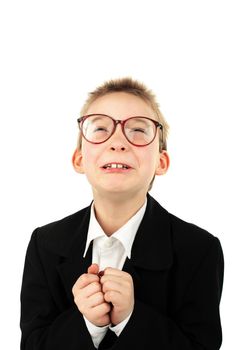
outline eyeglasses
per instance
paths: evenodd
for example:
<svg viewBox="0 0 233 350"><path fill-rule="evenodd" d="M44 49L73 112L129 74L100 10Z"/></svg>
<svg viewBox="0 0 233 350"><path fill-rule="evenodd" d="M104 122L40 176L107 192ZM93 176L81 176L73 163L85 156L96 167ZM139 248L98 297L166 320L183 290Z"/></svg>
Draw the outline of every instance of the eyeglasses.
<svg viewBox="0 0 233 350"><path fill-rule="evenodd" d="M142 147L148 145L153 142L156 136L157 128L159 128L162 132L163 126L159 122L144 116L136 116L128 118L124 120L116 120L111 117L107 115L101 114L91 114L80 117L77 120L82 136L89 142L95 144L100 144L108 140L114 133L118 124L120 124L124 135L128 141L133 145L138 147Z"/></svg>

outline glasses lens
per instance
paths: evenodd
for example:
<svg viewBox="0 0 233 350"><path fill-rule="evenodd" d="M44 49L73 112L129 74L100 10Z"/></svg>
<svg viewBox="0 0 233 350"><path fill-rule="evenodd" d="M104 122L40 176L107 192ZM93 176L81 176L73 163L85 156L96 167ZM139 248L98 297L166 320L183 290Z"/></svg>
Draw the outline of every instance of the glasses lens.
<svg viewBox="0 0 233 350"><path fill-rule="evenodd" d="M114 126L112 119L106 116L102 115L91 115L93 116L89 116L83 121L82 128L82 132L85 138L89 141L95 143L100 143L105 141L111 136Z"/></svg>
<svg viewBox="0 0 233 350"><path fill-rule="evenodd" d="M154 123L149 119L140 117L135 117L127 120L125 124L125 129L124 127L125 134L128 140L132 143L139 146L148 144L149 143L154 139L156 132L156 127Z"/></svg>

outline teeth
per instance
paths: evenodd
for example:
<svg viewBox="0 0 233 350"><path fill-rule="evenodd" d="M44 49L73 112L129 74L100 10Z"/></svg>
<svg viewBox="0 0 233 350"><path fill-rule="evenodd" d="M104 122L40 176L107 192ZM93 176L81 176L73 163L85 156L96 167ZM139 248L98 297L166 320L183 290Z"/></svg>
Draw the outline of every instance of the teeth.
<svg viewBox="0 0 233 350"><path fill-rule="evenodd" d="M128 169L129 167L127 165L123 164L112 163L110 164L106 164L104 167L105 169L110 168L115 169L113 168L117 169L115 168L124 169Z"/></svg>

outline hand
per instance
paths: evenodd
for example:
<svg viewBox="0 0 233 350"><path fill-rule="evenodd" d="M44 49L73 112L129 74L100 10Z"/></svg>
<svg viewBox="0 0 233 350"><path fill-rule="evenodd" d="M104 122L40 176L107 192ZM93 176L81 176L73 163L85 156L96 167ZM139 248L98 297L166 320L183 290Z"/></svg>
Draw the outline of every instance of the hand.
<svg viewBox="0 0 233 350"><path fill-rule="evenodd" d="M112 307L110 313L110 319L112 324L116 325L121 322L128 317L133 310L134 306L134 288L133 281L131 275L126 272L113 268L106 268L103 275L100 280L101 283L105 301L112 304Z"/></svg>
<svg viewBox="0 0 233 350"><path fill-rule="evenodd" d="M100 279L97 274L98 274L99 268L97 264L93 264L88 268L88 272L80 276L72 288L72 292L74 296L74 301L78 308L81 313L93 324L97 326L104 326L109 324L110 322L109 312L111 308L108 302L105 301L100 282Z"/></svg>

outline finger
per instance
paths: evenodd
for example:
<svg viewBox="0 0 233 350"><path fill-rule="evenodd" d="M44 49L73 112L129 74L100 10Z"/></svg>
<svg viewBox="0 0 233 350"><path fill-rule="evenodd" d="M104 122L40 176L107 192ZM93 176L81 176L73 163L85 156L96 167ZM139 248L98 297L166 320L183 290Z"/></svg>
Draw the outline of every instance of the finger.
<svg viewBox="0 0 233 350"><path fill-rule="evenodd" d="M103 293L100 291L96 293L87 298L86 303L86 304L88 308L92 308L102 304L106 302L105 301Z"/></svg>
<svg viewBox="0 0 233 350"><path fill-rule="evenodd" d="M96 293L100 292L102 291L102 287L100 283L96 282L94 282L88 285L84 288L80 290L79 291L80 296L84 298L88 298Z"/></svg>
<svg viewBox="0 0 233 350"><path fill-rule="evenodd" d="M122 305L122 294L120 292L112 290L107 291L104 295L104 300L108 303L112 303L113 307L114 306Z"/></svg>
<svg viewBox="0 0 233 350"><path fill-rule="evenodd" d="M77 289L81 289L84 288L91 283L95 282L99 282L99 278L98 276L93 274L89 274L85 273L86 274L81 275L78 279L74 285L72 290L73 292Z"/></svg>
<svg viewBox="0 0 233 350"><path fill-rule="evenodd" d="M98 264L94 264L96 263L93 264L88 267L88 272L87 270L88 274L98 274L99 270L99 268Z"/></svg>
<svg viewBox="0 0 233 350"><path fill-rule="evenodd" d="M121 285L126 287L124 288L128 288L133 285L133 280L131 276L131 275L128 274L123 276L118 275L104 274L105 275L100 278L100 282L103 286L107 281L119 283Z"/></svg>
<svg viewBox="0 0 233 350"><path fill-rule="evenodd" d="M77 289L77 293L74 293L74 301L75 303L78 307L81 312L83 313L87 312L84 310L87 310L96 305L104 302L102 290L101 285L94 282L93 284L89 285L85 288L78 290ZM95 297L96 293L98 295ZM92 297L94 298L92 301Z"/></svg>
<svg viewBox="0 0 233 350"><path fill-rule="evenodd" d="M100 284L96 282L95 282L91 284L82 289L80 289L72 290L74 298L74 302L79 306L80 309L80 305L82 308L86 303L88 298L95 294L99 292L102 292L102 288Z"/></svg>
<svg viewBox="0 0 233 350"><path fill-rule="evenodd" d="M92 308L92 312L93 318L97 318L102 316L110 312L111 308L112 307L108 304L110 303L105 302Z"/></svg>
<svg viewBox="0 0 233 350"><path fill-rule="evenodd" d="M125 290L125 285L116 281L110 280L105 281L102 285L102 290L105 294L107 291L114 290L112 291L117 291L121 293Z"/></svg>
<svg viewBox="0 0 233 350"><path fill-rule="evenodd" d="M131 278L131 275L130 274L126 272L115 268L110 267L106 267L104 271L104 275L110 275L117 276L123 278L128 278L130 276Z"/></svg>
<svg viewBox="0 0 233 350"><path fill-rule="evenodd" d="M107 281L113 281L117 282L121 283L119 282L123 282L128 279L124 278L120 277L122 276L109 274L108 275L104 274L104 275L100 277L100 281L102 284Z"/></svg>

